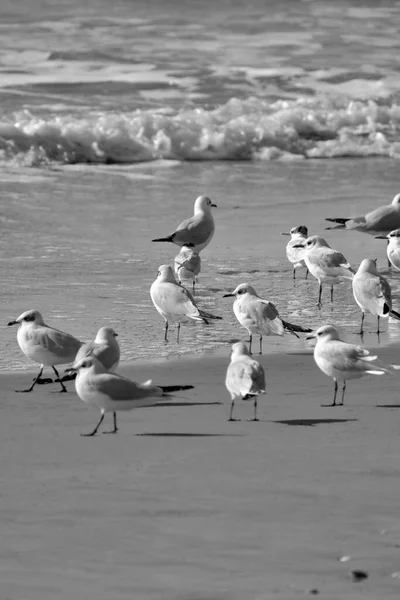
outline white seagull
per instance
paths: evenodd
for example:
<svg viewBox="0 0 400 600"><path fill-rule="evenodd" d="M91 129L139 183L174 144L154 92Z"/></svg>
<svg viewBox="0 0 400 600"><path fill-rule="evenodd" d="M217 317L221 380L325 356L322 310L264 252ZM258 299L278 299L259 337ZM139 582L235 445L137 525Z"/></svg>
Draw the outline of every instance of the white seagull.
<svg viewBox="0 0 400 600"><path fill-rule="evenodd" d="M390 316L400 320L400 314L392 309L392 303L391 288L387 280L379 274L376 263L376 259L364 259L361 263L352 281L354 299L362 311L362 317L360 331L360 335L363 335L363 326L365 315L365 311L369 311L373 315L377 316L377 333L380 334L379 325L380 317L387 318Z"/></svg>
<svg viewBox="0 0 400 600"><path fill-rule="evenodd" d="M172 268L168 265L160 265L156 279L151 286L150 291L150 295L153 303L156 309L165 321L165 334L164 338L167 343L167 334L170 322L178 322L177 337L178 342L181 323L189 324L193 324L198 321L208 324L208 319L222 319L222 317L213 315L198 308L194 299L190 292L178 284L173 273Z"/></svg>
<svg viewBox="0 0 400 600"><path fill-rule="evenodd" d="M395 269L400 271L400 228L391 231L386 235L375 236L376 239L387 239L388 243L387 248L387 255L389 263L389 267L391 264Z"/></svg>
<svg viewBox="0 0 400 600"><path fill-rule="evenodd" d="M150 379L143 383L137 383L126 377L107 371L98 359L93 356L87 356L75 362L73 366L65 371L77 374L75 382L77 395L85 403L96 406L101 410L101 418L93 431L82 436L95 436L107 412L112 412L114 429L103 433L117 433L118 429L117 424L116 411L129 411L139 407L152 406L159 402L159 398L165 394L180 390L192 389L194 386L155 386Z"/></svg>
<svg viewBox="0 0 400 600"><path fill-rule="evenodd" d="M241 325L246 328L250 336L249 343L249 350L251 355L252 343L252 335L257 333L260 337L260 349L259 353L262 354L262 343L263 335L270 336L282 336L285 330L298 337L296 332L302 332L307 333L313 330L286 322L279 317L278 311L273 303L258 296L254 288L250 284L242 283L231 293L226 294L222 297L235 297L233 308L234 314Z"/></svg>
<svg viewBox="0 0 400 600"><path fill-rule="evenodd" d="M338 223L336 226L326 228L329 229L343 229L362 232L375 236L386 234L396 228L400 227L400 193L394 196L391 204L382 206L362 216L351 218L326 218L327 221Z"/></svg>
<svg viewBox="0 0 400 600"><path fill-rule="evenodd" d="M199 254L192 243L187 243L182 246L179 254L175 256L174 263L174 270L180 284L187 282L187 281L192 282L193 291L194 293L195 285L198 281L198 276L201 269L201 259Z"/></svg>
<svg viewBox="0 0 400 600"><path fill-rule="evenodd" d="M31 392L37 383L43 383L41 376L45 366L51 366L57 376L57 380L61 383L61 392L68 392L61 379L55 365L72 363L75 359L76 355L82 344L78 339L69 334L46 325L40 312L36 310L30 310L23 313L15 320L8 323L9 326L16 324L19 325L17 336L17 340L20 347L24 354L30 359L40 364L41 368L31 387L25 390L17 390L23 392Z"/></svg>
<svg viewBox="0 0 400 600"><path fill-rule="evenodd" d="M225 385L232 399L229 420L234 421L232 417L235 401L239 399L244 400L249 400L254 399L254 414L253 421L257 421L257 396L266 393L265 373L263 368L258 361L251 358L248 348L244 342L239 342L232 345L231 361L227 369Z"/></svg>
<svg viewBox="0 0 400 600"><path fill-rule="evenodd" d="M352 279L354 272L350 265L342 253L331 248L324 238L317 236L312 236L303 242L294 246L295 247L305 248L304 260L308 269L313 276L318 280L319 286L318 307L322 308L321 296L323 283L331 284L331 302L333 302L333 285L337 285L344 279Z"/></svg>
<svg viewBox="0 0 400 600"><path fill-rule="evenodd" d="M306 267L306 271L305 280L308 276L308 270L304 260L305 248L298 248L298 244L304 242L308 237L308 231L307 226L301 225L292 228L289 232L282 232L280 235L291 236L291 240L286 244L286 254L289 261L293 266L293 279L296 279L296 269L299 268Z"/></svg>
<svg viewBox="0 0 400 600"><path fill-rule="evenodd" d="M79 350L75 358L75 362L79 362L83 358L87 356L93 356L102 363L102 364L107 371L114 372L118 366L120 358L120 348L116 338L119 335L110 327L106 326L99 329L95 338L93 341L83 344Z"/></svg>
<svg viewBox="0 0 400 600"><path fill-rule="evenodd" d="M205 248L210 243L215 231L215 226L211 208L218 206L212 202L211 199L205 196L199 196L196 200L194 206L194 215L188 219L185 220L179 225L174 233L164 238L153 239L152 242L171 242L179 246L189 243L192 243L198 252Z"/></svg>
<svg viewBox="0 0 400 600"><path fill-rule="evenodd" d="M388 368L369 364L376 360L378 356L370 356L370 352L362 347L350 344L340 340L338 332L334 326L326 325L321 327L314 333L305 339L316 339L317 341L314 351L314 360L322 372L334 380L334 396L332 404L327 406L335 406L338 387L338 381L343 381L341 405L343 406L347 380L360 378L368 374L382 375L390 372ZM398 366L392 365L393 369Z"/></svg>

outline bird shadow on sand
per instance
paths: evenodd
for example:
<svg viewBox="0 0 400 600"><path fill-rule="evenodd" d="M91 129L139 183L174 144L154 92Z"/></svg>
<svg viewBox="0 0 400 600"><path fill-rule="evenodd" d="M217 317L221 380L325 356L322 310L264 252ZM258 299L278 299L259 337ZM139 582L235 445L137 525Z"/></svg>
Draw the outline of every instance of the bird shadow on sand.
<svg viewBox="0 0 400 600"><path fill-rule="evenodd" d="M134 434L138 437L186 437L190 438L201 437L241 437L246 434L234 433L196 433L174 432L155 432L153 433L144 433Z"/></svg>
<svg viewBox="0 0 400 600"><path fill-rule="evenodd" d="M156 407L174 407L195 406L203 406L218 405L222 405L223 403L218 401L202 402L189 402L181 401L179 402L161 402L157 403Z"/></svg>
<svg viewBox="0 0 400 600"><path fill-rule="evenodd" d="M322 419L295 419L274 421L272 422L282 424L293 426L307 426L311 427L319 424L342 423L356 421L359 419L350 418L352 419L338 419L328 418Z"/></svg>

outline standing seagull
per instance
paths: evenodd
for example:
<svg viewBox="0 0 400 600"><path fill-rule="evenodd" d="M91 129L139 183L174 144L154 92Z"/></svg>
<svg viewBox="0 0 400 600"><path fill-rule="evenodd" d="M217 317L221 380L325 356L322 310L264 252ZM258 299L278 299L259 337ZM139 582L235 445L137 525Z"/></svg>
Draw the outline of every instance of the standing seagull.
<svg viewBox="0 0 400 600"><path fill-rule="evenodd" d="M304 242L293 247L305 248L306 251L304 257L306 265L311 274L318 280L319 285L318 308L322 307L321 297L322 291L322 284L326 283L331 285L331 302L333 302L333 285L339 284L343 278L352 280L354 272L344 256L339 252L331 248L324 238L318 236L311 236Z"/></svg>
<svg viewBox="0 0 400 600"><path fill-rule="evenodd" d="M300 225L301 226L294 227L288 232L282 232L281 235L291 236L291 240L289 241L286 247L286 253L288 260L292 263L293 267L293 279L296 279L296 268L306 267L306 265L304 260L305 248L299 248L298 244L306 240L308 236L308 230L306 226ZM305 280L308 276L308 269L306 268Z"/></svg>
<svg viewBox="0 0 400 600"><path fill-rule="evenodd" d="M192 281L193 293L195 288L201 268L201 259L199 254L192 243L187 243L182 246L179 253L174 260L174 270L180 284L186 281Z"/></svg>
<svg viewBox="0 0 400 600"><path fill-rule="evenodd" d="M212 315L198 308L194 299L188 290L178 284L174 276L172 269L169 265L160 265L157 276L150 289L150 295L153 303L156 309L165 320L165 334L164 338L167 343L167 334L169 326L169 322L178 322L177 341L179 341L179 335L181 323L192 324L196 321L199 321L208 324L208 319L222 319L222 317Z"/></svg>
<svg viewBox="0 0 400 600"><path fill-rule="evenodd" d="M302 332L307 333L313 330L292 324L280 319L278 311L273 303L259 297L254 288L250 284L242 283L231 293L226 294L222 297L236 297L233 306L234 314L241 325L246 328L250 336L249 343L249 351L251 355L252 343L252 333L260 335L260 349L259 353L262 354L262 343L263 335L270 336L282 336L285 330L298 337L295 332Z"/></svg>
<svg viewBox="0 0 400 600"><path fill-rule="evenodd" d="M371 362L377 359L377 356L371 356L369 351L357 346L341 341L338 332L334 326L327 325L319 328L313 335L307 336L307 339L316 339L317 343L314 349L314 359L317 365L324 374L333 378L334 382L334 396L332 404L326 406L336 406L336 399L338 388L338 380L343 382L341 405L343 406L347 380L360 378L368 374L382 375L386 373L390 373L389 369L376 365L370 365Z"/></svg>
<svg viewBox="0 0 400 600"><path fill-rule="evenodd" d="M326 218L327 221L338 223L336 226L326 228L329 229L344 229L357 231L375 236L387 234L394 229L400 227L400 193L393 198L391 204L382 206L362 216L351 218Z"/></svg>
<svg viewBox="0 0 400 600"><path fill-rule="evenodd" d="M375 235L376 239L388 239L387 251L387 255L389 263L389 267L391 264L396 270L400 270L400 228L399 228L392 231L386 235L382 235L376 236Z"/></svg>
<svg viewBox="0 0 400 600"><path fill-rule="evenodd" d="M107 372L102 363L93 356L87 356L76 362L66 371L77 373L75 384L77 394L82 401L88 404L97 406L101 411L101 418L93 431L82 436L95 436L107 412L113 412L114 429L105 433L117 433L118 429L117 425L116 412L121 411L129 411L138 407L152 406L158 402L160 397L168 393L180 390L193 389L193 385L185 386L171 386L163 387L153 385L151 380L141 383L137 383L123 376Z"/></svg>
<svg viewBox="0 0 400 600"><path fill-rule="evenodd" d="M192 243L198 252L205 248L210 243L215 231L215 227L214 220L211 209L213 207L217 207L217 205L212 203L211 199L205 196L199 196L196 200L194 206L194 215L188 219L184 220L177 228L175 232L167 237L154 239L153 242L171 242L179 246L189 243Z"/></svg>
<svg viewBox="0 0 400 600"><path fill-rule="evenodd" d="M257 414L257 396L266 393L265 373L263 367L255 360L251 358L248 348L244 342L239 342L232 345L231 360L227 370L225 385L232 399L229 421L234 421L232 417L235 400L239 399L244 400L249 400L254 397L254 416L253 421L258 421Z"/></svg>
<svg viewBox="0 0 400 600"><path fill-rule="evenodd" d="M363 335L363 326L365 315L367 309L372 315L376 315L378 324L377 329L377 334L380 334L379 325L380 317L387 318L390 316L400 320L400 314L392 309L392 302L391 289L387 280L378 273L376 263L376 259L364 259L361 263L352 281L354 299L362 311L362 318L361 322L360 335Z"/></svg>
<svg viewBox="0 0 400 600"><path fill-rule="evenodd" d="M75 362L78 362L86 356L93 356L98 360L99 360L106 370L111 372L115 371L118 366L120 358L120 350L119 345L116 339L118 335L111 327L103 327L98 330L95 340L82 345L75 358Z"/></svg>
<svg viewBox="0 0 400 600"><path fill-rule="evenodd" d="M25 355L32 360L41 364L40 370L31 387L25 390L17 390L23 392L31 392L36 384L41 382L41 376L45 366L51 366L57 376L57 378L61 385L61 392L68 392L61 379L55 365L72 363L75 359L76 355L83 343L71 335L58 330L46 325L40 312L36 310L30 310L23 313L15 320L8 323L9 326L16 324L19 325L17 336L18 344Z"/></svg>

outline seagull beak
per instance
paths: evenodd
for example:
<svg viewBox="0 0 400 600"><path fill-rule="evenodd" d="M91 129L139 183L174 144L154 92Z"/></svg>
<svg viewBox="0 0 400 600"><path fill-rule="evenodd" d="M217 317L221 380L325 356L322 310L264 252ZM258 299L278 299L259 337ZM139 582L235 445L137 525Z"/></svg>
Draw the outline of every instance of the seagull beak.
<svg viewBox="0 0 400 600"><path fill-rule="evenodd" d="M64 372L69 373L77 373L78 371L79 370L73 367L69 367L65 369Z"/></svg>
<svg viewBox="0 0 400 600"><path fill-rule="evenodd" d="M11 326L17 324L18 324L18 322L14 320L14 321L7 322L9 323L6 325Z"/></svg>
<svg viewBox="0 0 400 600"><path fill-rule="evenodd" d="M294 247L292 248L303 248L304 250L305 246L304 244L297 244L292 246Z"/></svg>
<svg viewBox="0 0 400 600"><path fill-rule="evenodd" d="M309 340L315 339L316 335L315 337L315 334L311 334L307 336L305 336L307 337L304 339Z"/></svg>
<svg viewBox="0 0 400 600"><path fill-rule="evenodd" d="M118 337L119 334L115 332L114 333L114 337Z"/></svg>
<svg viewBox="0 0 400 600"><path fill-rule="evenodd" d="M289 235L292 235L288 232L281 232L281 235L291 236Z"/></svg>
<svg viewBox="0 0 400 600"><path fill-rule="evenodd" d="M223 298L229 297L233 297L236 295L232 293L227 293L229 294L225 294L224 293Z"/></svg>
<svg viewBox="0 0 400 600"><path fill-rule="evenodd" d="M387 239L387 236L374 236L374 239Z"/></svg>
<svg viewBox="0 0 400 600"><path fill-rule="evenodd" d="M218 207L214 202L213 204L212 202L211 207L217 208Z"/></svg>

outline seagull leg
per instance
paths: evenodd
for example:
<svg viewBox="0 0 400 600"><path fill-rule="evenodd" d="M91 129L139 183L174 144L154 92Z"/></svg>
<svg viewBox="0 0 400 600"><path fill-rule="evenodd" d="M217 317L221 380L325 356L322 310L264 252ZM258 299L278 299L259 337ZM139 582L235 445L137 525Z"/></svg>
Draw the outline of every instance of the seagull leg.
<svg viewBox="0 0 400 600"><path fill-rule="evenodd" d="M168 323L168 321L166 321L165 328L165 333L164 338L165 342L168 342L167 334L169 326Z"/></svg>
<svg viewBox="0 0 400 600"><path fill-rule="evenodd" d="M179 343L180 327L181 325L179 321L177 329L177 343Z"/></svg>
<svg viewBox="0 0 400 600"><path fill-rule="evenodd" d="M236 420L232 418L233 411L234 407L234 399L232 399L232 400L231 406L230 413L228 421L233 421Z"/></svg>
<svg viewBox="0 0 400 600"><path fill-rule="evenodd" d="M250 332L249 345L249 352L251 356L252 353L252 335Z"/></svg>
<svg viewBox="0 0 400 600"><path fill-rule="evenodd" d="M319 293L317 306L320 310L322 307L321 297L322 293L322 285L320 282L319 287Z"/></svg>
<svg viewBox="0 0 400 600"><path fill-rule="evenodd" d="M334 378L334 396L332 404L322 405L320 405L324 407L331 406L336 406L336 398L338 389L338 385L337 380L338 379Z"/></svg>
<svg viewBox="0 0 400 600"><path fill-rule="evenodd" d="M105 412L102 410L100 419L94 430L90 433L84 433L80 434L81 436L86 437L90 437L95 436L100 426L103 421L105 416Z"/></svg>
<svg viewBox="0 0 400 600"><path fill-rule="evenodd" d="M379 337L380 334L380 327L379 329L380 321L380 317L378 314L377 319L377 332L376 332Z"/></svg>
<svg viewBox="0 0 400 600"><path fill-rule="evenodd" d="M101 432L104 434L114 434L118 432L117 422L116 413L117 412L113 412L113 417L114 429L109 431L107 431Z"/></svg>
<svg viewBox="0 0 400 600"><path fill-rule="evenodd" d="M23 390L16 390L16 392L24 393L27 392L31 392L38 381L39 381L42 374L43 372L44 366L42 363L39 373L35 379L34 379L33 383L30 388Z"/></svg>
<svg viewBox="0 0 400 600"><path fill-rule="evenodd" d="M344 399L346 387L346 381L343 382L342 395L341 404L343 407L344 401Z"/></svg>
<svg viewBox="0 0 400 600"><path fill-rule="evenodd" d="M296 280L296 270L294 266L293 269L293 280Z"/></svg>
<svg viewBox="0 0 400 600"><path fill-rule="evenodd" d="M309 271L307 267L306 270L305 280L309 279L308 278Z"/></svg>
<svg viewBox="0 0 400 600"><path fill-rule="evenodd" d="M262 347L263 349L262 343L262 339L263 341L262 335L260 335L260 341L259 339L260 347L259 353L261 356L262 352Z"/></svg>
<svg viewBox="0 0 400 600"><path fill-rule="evenodd" d="M333 303L333 285L331 285L331 303Z"/></svg>
<svg viewBox="0 0 400 600"><path fill-rule="evenodd" d="M259 421L258 417L257 416L257 396L255 396L254 399L254 415L253 419L250 420L254 421Z"/></svg>
<svg viewBox="0 0 400 600"><path fill-rule="evenodd" d="M359 335L363 336L363 326L365 315L364 311L362 311L362 317L360 330Z"/></svg>
<svg viewBox="0 0 400 600"><path fill-rule="evenodd" d="M60 384L62 389L61 388L60 393L62 392L66 392L68 391L61 380L60 376L58 372L54 366L52 364L52 367L55 373Z"/></svg>

